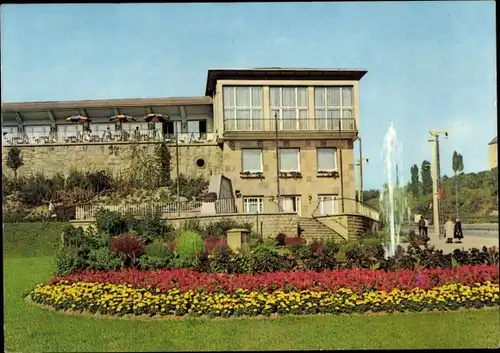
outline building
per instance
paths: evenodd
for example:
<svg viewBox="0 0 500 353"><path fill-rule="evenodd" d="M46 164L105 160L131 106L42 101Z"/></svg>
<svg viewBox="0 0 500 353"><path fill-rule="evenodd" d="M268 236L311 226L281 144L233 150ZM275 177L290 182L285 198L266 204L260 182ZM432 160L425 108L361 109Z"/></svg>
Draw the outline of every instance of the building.
<svg viewBox="0 0 500 353"><path fill-rule="evenodd" d="M258 69L217 69L208 71L205 95L200 97L178 98L101 100L95 101L4 103L2 126L5 145L18 144L24 151L26 172L41 170L47 173L66 172L73 167L93 169L111 168L117 170L123 167L121 159L130 146L139 144L147 149L163 141L169 145L175 158L179 157L179 172L206 176L222 175L230 181L238 213L264 214L280 212L293 213L300 217L316 217L335 214L358 213L363 205L355 200L354 143L359 139L359 83L367 70L262 68ZM148 124L140 118L150 112L161 113L170 116L166 124ZM65 118L77 114L89 117L91 134L85 132L82 124L68 123ZM137 117L137 122L118 125L108 122L108 118L116 113ZM171 171L177 172L174 164Z"/></svg>
<svg viewBox="0 0 500 353"><path fill-rule="evenodd" d="M498 154L497 141L497 137L495 137L488 145L488 152L489 168L490 170L498 167Z"/></svg>

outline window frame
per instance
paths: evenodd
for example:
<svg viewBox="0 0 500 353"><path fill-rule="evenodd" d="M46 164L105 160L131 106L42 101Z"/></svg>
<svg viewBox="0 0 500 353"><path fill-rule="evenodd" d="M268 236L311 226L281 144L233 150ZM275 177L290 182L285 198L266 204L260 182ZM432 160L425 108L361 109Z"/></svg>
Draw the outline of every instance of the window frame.
<svg viewBox="0 0 500 353"><path fill-rule="evenodd" d="M307 129L310 112L309 111L309 86L269 86L269 107L271 111L271 117L274 123L275 113L278 113L277 117L278 121L278 130L282 131L293 130L300 130ZM295 106L283 106L283 89L287 89L294 88L295 102L296 102ZM295 116L288 125L283 115L283 110L293 110L295 111ZM276 89L279 89L279 106L274 106L271 97L271 92ZM304 106L299 106L299 94L298 96L299 89L304 89L306 100ZM300 111L306 111L306 117L303 119L300 118ZM290 124L290 130L288 127Z"/></svg>
<svg viewBox="0 0 500 353"><path fill-rule="evenodd" d="M263 129L264 109L264 102L263 85L226 85L222 87L223 95L222 100L223 122L234 120L234 123L229 123L230 128L227 131L260 131ZM249 88L249 106L239 106L237 103L237 88ZM226 106L225 99L226 93L226 89L231 89L231 93L233 101L233 106ZM254 98L253 91L260 88L260 106L254 106ZM241 119L237 118L237 112L241 110L248 110L250 114L248 119ZM229 109L233 112L233 118L229 120L226 116L226 113ZM253 115L256 111L260 111L260 117L257 118ZM237 126L241 123L242 127Z"/></svg>
<svg viewBox="0 0 500 353"><path fill-rule="evenodd" d="M262 214L264 209L263 205L264 203L264 197L262 196L247 196L243 197L243 213L248 214L252 214L257 213ZM256 201L255 203L257 206L257 212L249 212L249 210L248 206L252 204L251 200L252 201Z"/></svg>
<svg viewBox="0 0 500 353"><path fill-rule="evenodd" d="M300 148L290 147L287 147L283 148L279 148L278 152L279 156L278 155L279 161L279 172L282 173L292 173L296 172L300 173L301 171L301 163L300 152ZM285 150L295 150L298 152L296 153L297 159L297 170L283 170L282 167L282 151Z"/></svg>
<svg viewBox="0 0 500 353"><path fill-rule="evenodd" d="M347 126L354 121L354 86L348 85L341 86L318 86L314 87L314 111L315 119L318 119L318 111L324 111L324 117L321 122L316 121L316 126L321 126L326 130L333 130L338 129L338 125L339 123L342 130ZM338 88L340 96L339 105L328 104L328 89ZM351 89L351 105L344 105L344 100L343 91L347 88ZM324 106L319 106L316 97L316 91L322 90ZM328 118L328 111L336 111L337 109L340 113L339 122L336 122L337 118ZM345 111L351 111L351 118L345 118L344 116ZM345 120L349 119L349 121Z"/></svg>
<svg viewBox="0 0 500 353"><path fill-rule="evenodd" d="M278 205L281 212L288 213L295 213L298 215L302 214L301 213L301 196L299 195L281 195L278 201ZM295 211L286 211L283 206L283 202L288 199L292 199L293 203L293 207L295 208Z"/></svg>
<svg viewBox="0 0 500 353"><path fill-rule="evenodd" d="M327 173L336 172L338 171L338 166L337 153L338 151L336 147L319 147L316 149L317 165L317 172L323 172ZM320 150L332 150L333 152L334 169L325 169L320 167L319 158Z"/></svg>
<svg viewBox="0 0 500 353"><path fill-rule="evenodd" d="M339 195L337 194L320 194L322 195L318 195L318 197L320 205L320 214L323 215L331 215L338 214L339 212L338 207ZM324 210L324 205L323 203L325 200L330 201L332 201L333 209L333 213L325 213Z"/></svg>
<svg viewBox="0 0 500 353"><path fill-rule="evenodd" d="M263 149L261 148L245 148L241 149L241 173L248 173L252 174L263 173ZM260 170L256 171L250 170L245 170L244 163L244 156L246 151L259 151L260 159Z"/></svg>

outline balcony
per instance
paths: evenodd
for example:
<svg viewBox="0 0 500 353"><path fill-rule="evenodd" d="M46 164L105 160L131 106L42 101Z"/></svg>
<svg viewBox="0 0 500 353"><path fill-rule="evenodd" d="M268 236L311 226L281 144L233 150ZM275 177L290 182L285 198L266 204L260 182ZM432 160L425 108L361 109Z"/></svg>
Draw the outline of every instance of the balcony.
<svg viewBox="0 0 500 353"><path fill-rule="evenodd" d="M8 133L4 135L2 143L4 146L23 145L50 145L75 144L131 143L136 142L148 143L163 142L174 144L178 138L179 144L191 144L216 143L216 134L212 133L201 133L195 132L174 134L176 133L163 134L149 130L136 130L134 131L114 132L84 133L25 133Z"/></svg>
<svg viewBox="0 0 500 353"><path fill-rule="evenodd" d="M354 119L330 119L320 118L298 119L267 118L265 119L226 119L224 122L224 132L223 137L226 139L248 139L252 140L257 139L275 139L277 129L279 139L353 139L357 138L358 130Z"/></svg>

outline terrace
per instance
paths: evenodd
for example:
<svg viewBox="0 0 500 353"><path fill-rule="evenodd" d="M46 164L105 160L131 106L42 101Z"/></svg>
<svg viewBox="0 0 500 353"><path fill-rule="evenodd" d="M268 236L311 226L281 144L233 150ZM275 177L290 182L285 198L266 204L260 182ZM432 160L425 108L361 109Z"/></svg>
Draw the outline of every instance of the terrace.
<svg viewBox="0 0 500 353"><path fill-rule="evenodd" d="M195 97L191 98L124 99L63 102L45 102L11 103L4 104L2 111L2 133L4 145L74 144L148 142L159 142L200 143L216 141L216 137L213 132L212 101L211 97ZM168 120L164 123L149 123L144 120L144 116L150 113L158 113L168 116ZM121 124L109 123L109 117L120 114L130 116L137 120ZM68 122L66 118L75 115L80 115L90 118L91 122L83 123Z"/></svg>

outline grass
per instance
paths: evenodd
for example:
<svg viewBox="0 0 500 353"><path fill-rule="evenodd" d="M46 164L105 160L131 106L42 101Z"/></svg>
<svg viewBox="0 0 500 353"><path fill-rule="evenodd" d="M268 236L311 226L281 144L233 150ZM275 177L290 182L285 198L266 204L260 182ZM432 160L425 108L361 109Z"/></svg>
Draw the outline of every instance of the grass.
<svg viewBox="0 0 500 353"><path fill-rule="evenodd" d="M155 320L111 319L76 316L46 310L29 305L24 298L36 284L48 280L51 274L53 259L49 252L52 247L43 242L57 244L54 227L46 227L35 233L40 239L32 242L26 233L15 239L15 246L7 242L14 240L13 234L5 234L6 253L4 259L4 310L5 352L53 351L181 351L194 350L253 350L354 349L453 348L476 348L497 347L500 337L498 314L496 310L388 315L382 316L303 316L268 319L259 318L214 320L204 319ZM27 228L5 227L5 232L14 229L18 231ZM38 251L34 244L42 247Z"/></svg>
<svg viewBox="0 0 500 353"><path fill-rule="evenodd" d="M4 255L18 257L28 257L51 256L60 244L61 231L70 224L66 222L46 222L42 223L30 222L28 223L4 223L3 227L4 241Z"/></svg>

